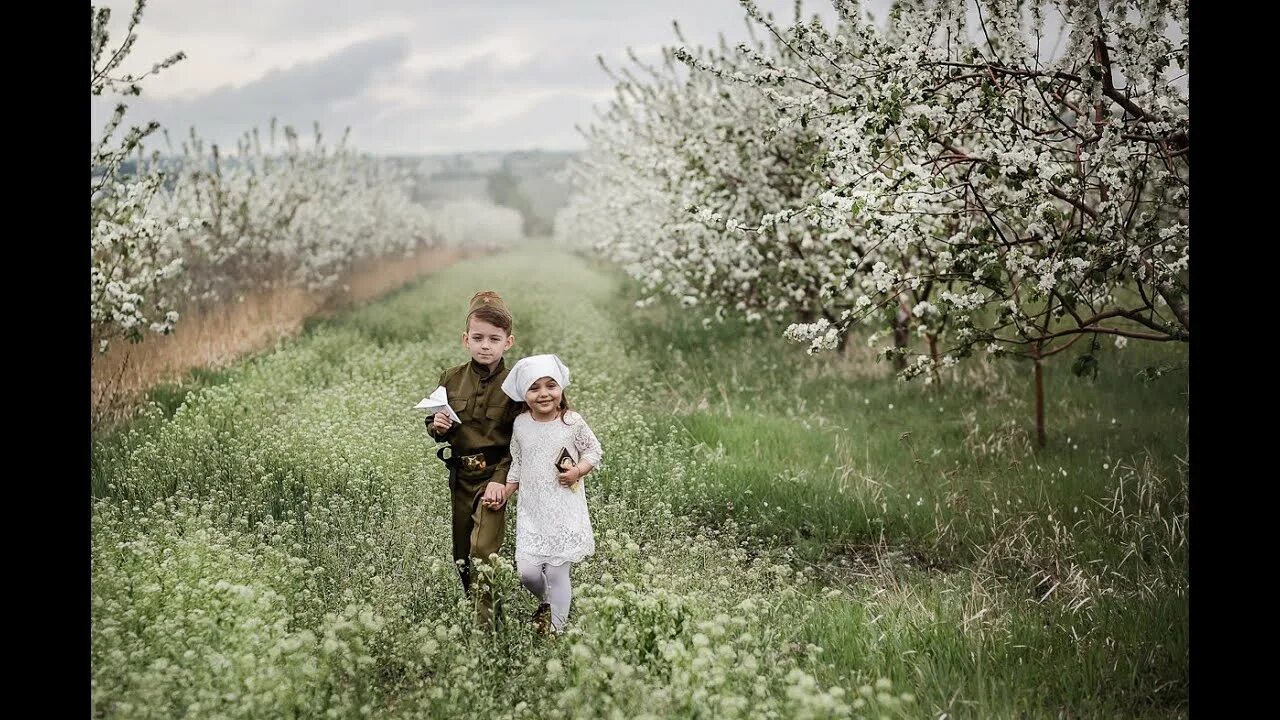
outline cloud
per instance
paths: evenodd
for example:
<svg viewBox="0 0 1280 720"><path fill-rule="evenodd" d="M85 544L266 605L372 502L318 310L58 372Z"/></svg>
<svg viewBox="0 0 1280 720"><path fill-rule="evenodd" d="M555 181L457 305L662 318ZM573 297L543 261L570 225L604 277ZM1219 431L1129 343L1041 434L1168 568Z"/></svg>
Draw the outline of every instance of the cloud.
<svg viewBox="0 0 1280 720"><path fill-rule="evenodd" d="M594 56L584 52L569 51L559 55L537 54L524 61L513 62L491 53L471 60L459 66L442 68L427 71L410 80L413 87L425 93L461 97L474 97L527 89L550 90L601 90L611 88L611 82L596 64Z"/></svg>
<svg viewBox="0 0 1280 720"><path fill-rule="evenodd" d="M241 85L228 84L191 98L151 98L146 94L126 102L130 107L127 117L137 124L154 118L172 134L185 137L188 127L194 125L199 136L225 144L255 126L265 127L274 115L283 124L292 124L305 129L317 120L329 135L338 130L330 127L335 106L363 95L383 76L393 71L408 56L410 45L405 36L385 36L351 44L317 61L301 62L287 68L270 70L260 78ZM94 105L94 126L101 126L117 98L100 98Z"/></svg>
<svg viewBox="0 0 1280 720"><path fill-rule="evenodd" d="M422 101L416 105L403 107L352 125L352 141L357 147L371 151L398 154L405 152L442 153L496 150L565 150L580 149L586 145L573 127L576 118L590 119L592 103L601 103L607 95L572 91L531 91L525 95L507 98L502 102L489 98L477 100L473 105L459 105L452 100Z"/></svg>
<svg viewBox="0 0 1280 720"><path fill-rule="evenodd" d="M363 0L359 4L326 0L275 0L269 3L222 0L154 0L148 5L131 60L140 69L178 49L186 50L188 59L145 81L141 98L128 98L128 121L136 125L154 118L180 139L193 124L199 136L228 147L253 126L265 129L273 116L307 134L314 120L330 138L350 126L355 147L375 153L443 152L490 149L580 149L584 144L573 125L588 125L612 95L612 82L595 61L600 54L613 69L629 66L625 50L632 46L645 60L655 60L659 46L684 44L674 33L671 20L678 19L688 45L714 45L718 31L731 43L746 39L744 12L736 0L610 0ZM762 8L789 22L794 2L790 0L759 0ZM93 100L93 127L101 129L117 97ZM106 0L115 6L118 41L132 2ZM833 17L828 2L809 0L803 12ZM872 0L863 7L887 5L887 0Z"/></svg>

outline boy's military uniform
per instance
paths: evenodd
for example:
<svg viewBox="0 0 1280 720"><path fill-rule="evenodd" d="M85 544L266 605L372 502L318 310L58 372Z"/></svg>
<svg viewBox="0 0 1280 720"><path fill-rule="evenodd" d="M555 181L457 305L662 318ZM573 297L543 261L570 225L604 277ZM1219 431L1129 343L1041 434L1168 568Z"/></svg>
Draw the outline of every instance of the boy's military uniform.
<svg viewBox="0 0 1280 720"><path fill-rule="evenodd" d="M462 560L461 577L464 589L470 589L471 557L486 559L492 553L498 553L503 545L505 525L505 507L493 511L480 501L489 482L504 484L510 463L510 442L517 405L500 389L508 373L504 358L491 371L473 360L443 372L438 383L445 387L450 404L462 422L454 424L439 436L431 426L434 416L427 416L428 433L435 439L449 442L437 452L449 468L449 483L452 499L452 536L454 561Z"/></svg>

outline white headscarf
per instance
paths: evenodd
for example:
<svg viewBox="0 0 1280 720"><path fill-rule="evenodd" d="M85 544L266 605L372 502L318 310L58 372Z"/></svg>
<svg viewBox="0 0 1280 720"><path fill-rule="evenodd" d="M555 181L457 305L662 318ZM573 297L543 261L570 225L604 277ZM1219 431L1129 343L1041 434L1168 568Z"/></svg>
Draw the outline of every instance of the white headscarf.
<svg viewBox="0 0 1280 720"><path fill-rule="evenodd" d="M526 357L516 362L509 372L501 387L505 394L512 399L519 402L524 402L526 390L542 377L552 377L562 388L567 387L570 381L570 375L568 367L554 354L546 354Z"/></svg>

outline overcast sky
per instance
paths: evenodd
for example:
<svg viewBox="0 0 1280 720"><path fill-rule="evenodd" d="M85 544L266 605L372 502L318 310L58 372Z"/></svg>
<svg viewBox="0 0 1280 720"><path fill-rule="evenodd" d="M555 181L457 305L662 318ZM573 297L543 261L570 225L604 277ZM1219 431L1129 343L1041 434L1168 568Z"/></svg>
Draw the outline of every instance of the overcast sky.
<svg viewBox="0 0 1280 720"><path fill-rule="evenodd" d="M138 40L123 68L138 74L179 49L189 57L143 82L143 96L128 99L130 122L159 121L176 140L194 124L199 135L233 148L236 137L257 124L264 132L272 115L308 134L314 120L331 139L350 125L355 148L374 153L438 153L482 150L581 149L585 144L573 126L591 122L593 105L605 107L613 84L594 60L599 53L615 67L626 64L626 47L653 59L662 45L679 45L670 22L676 18L691 44L712 44L721 30L732 43L746 38L742 10L734 0L256 0L150 0L138 30ZM122 39L133 0L110 0L113 50ZM93 99L92 130L96 138L118 97ZM759 6L790 20L792 0L759 0ZM833 17L829 2L808 0L804 13ZM863 3L881 20L890 0Z"/></svg>
<svg viewBox="0 0 1280 720"><path fill-rule="evenodd" d="M356 149L379 154L449 153L483 150L580 150L585 144L573 125L591 123L593 106L604 107L612 95L612 83L595 61L600 54L615 68L627 65L626 48L631 47L645 60L655 60L662 45L680 45L671 26L676 19L690 45L712 45L721 31L732 45L747 38L743 10L735 0L295 0L150 0L123 71L141 73L177 50L185 51L188 58L144 81L142 97L128 99L130 123L158 120L175 139L185 137L193 124L201 137L233 149L237 138L255 125L265 131L273 115L307 135L316 120L327 137L335 138L349 125ZM111 50L123 39L133 0L109 0L103 4L113 10ZM92 137L97 138L118 96L93 98ZM793 0L756 0L759 6L789 23L794 10ZM820 14L830 25L835 15L828 0L805 0L804 15ZM892 0L863 0L862 7L882 23Z"/></svg>

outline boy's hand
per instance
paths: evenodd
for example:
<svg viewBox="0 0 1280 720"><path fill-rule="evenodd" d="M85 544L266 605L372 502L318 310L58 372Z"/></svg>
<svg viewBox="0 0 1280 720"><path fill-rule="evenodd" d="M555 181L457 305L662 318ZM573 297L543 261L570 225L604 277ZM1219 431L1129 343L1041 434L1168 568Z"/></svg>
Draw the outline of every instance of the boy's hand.
<svg viewBox="0 0 1280 720"><path fill-rule="evenodd" d="M495 510L502 508L505 505L507 497L505 483L490 482L486 486L482 501L488 508Z"/></svg>
<svg viewBox="0 0 1280 720"><path fill-rule="evenodd" d="M442 411L436 413L432 423L432 427L438 434L442 434L450 429L453 424L447 413Z"/></svg>

